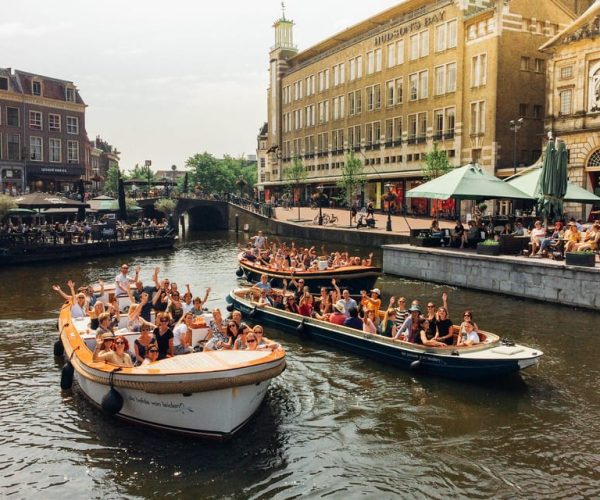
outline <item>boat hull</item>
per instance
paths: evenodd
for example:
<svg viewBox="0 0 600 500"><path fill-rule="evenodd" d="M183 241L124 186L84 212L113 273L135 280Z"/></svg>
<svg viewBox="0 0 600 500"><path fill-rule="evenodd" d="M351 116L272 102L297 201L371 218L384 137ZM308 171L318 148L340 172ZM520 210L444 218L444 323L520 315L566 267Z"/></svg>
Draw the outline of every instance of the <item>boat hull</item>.
<svg viewBox="0 0 600 500"><path fill-rule="evenodd" d="M407 369L415 372L443 377L469 381L476 381L509 375L531 366L536 365L543 353L523 346L510 347L498 343L487 348L468 352L454 348L440 349L426 348L404 342L396 342L381 336L338 327L328 323L273 309L254 307L251 302L241 298L232 292L229 296L229 302L244 315L262 324L268 324L284 331L294 333L300 338L320 342L403 369ZM501 355L494 351L506 353Z"/></svg>
<svg viewBox="0 0 600 500"><path fill-rule="evenodd" d="M366 267L362 268L334 269L329 270L309 272L295 273L294 277L297 279L302 278L313 293L318 293L321 287L332 288L332 279L336 279L336 282L340 289L348 289L351 295L358 295L363 290L369 290L373 289L377 280L381 274L381 269L373 267ZM266 274L272 287L279 288L283 287L283 283L284 279L290 282L292 277L290 273L273 271L266 268L259 267L255 267L246 262L238 261L240 267L243 271L245 279L251 283L258 283L262 274Z"/></svg>
<svg viewBox="0 0 600 500"><path fill-rule="evenodd" d="M154 394L143 391L125 388L117 389L123 398L123 406L117 417L128 421L174 432L201 437L221 440L228 439L244 426L261 405L270 384L270 379L256 384L239 387L235 387L213 391L182 394ZM109 387L92 381L76 374L76 380L83 393L96 405L101 407L103 397L107 394Z"/></svg>

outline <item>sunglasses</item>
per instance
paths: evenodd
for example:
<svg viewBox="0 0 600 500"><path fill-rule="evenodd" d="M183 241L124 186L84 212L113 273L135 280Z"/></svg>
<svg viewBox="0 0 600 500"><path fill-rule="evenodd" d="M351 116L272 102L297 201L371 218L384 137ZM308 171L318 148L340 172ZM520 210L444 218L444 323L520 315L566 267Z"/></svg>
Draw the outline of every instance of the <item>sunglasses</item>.
<svg viewBox="0 0 600 500"><path fill-rule="evenodd" d="M464 317L469 317L473 316L469 313L467 313L462 316Z"/></svg>
<svg viewBox="0 0 600 500"><path fill-rule="evenodd" d="M163 323L168 323L168 319L161 319L160 322Z"/></svg>
<svg viewBox="0 0 600 500"><path fill-rule="evenodd" d="M105 339L104 342L114 342L114 340L112 339Z"/></svg>
<svg viewBox="0 0 600 500"><path fill-rule="evenodd" d="M115 344L119 345L123 345L126 343L123 341L116 341Z"/></svg>
<svg viewBox="0 0 600 500"><path fill-rule="evenodd" d="M147 352L151 353L157 353L160 351L157 349L152 349Z"/></svg>
<svg viewBox="0 0 600 500"><path fill-rule="evenodd" d="M247 339L247 343L255 343L256 341L256 339Z"/></svg>

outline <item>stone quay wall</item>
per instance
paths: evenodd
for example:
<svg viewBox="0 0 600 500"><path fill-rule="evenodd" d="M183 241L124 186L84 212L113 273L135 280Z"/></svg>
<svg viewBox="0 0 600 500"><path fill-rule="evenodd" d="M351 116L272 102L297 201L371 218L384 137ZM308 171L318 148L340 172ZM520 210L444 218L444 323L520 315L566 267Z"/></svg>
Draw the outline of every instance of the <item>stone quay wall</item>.
<svg viewBox="0 0 600 500"><path fill-rule="evenodd" d="M405 245L383 245L383 269L384 273L427 281L498 293L548 302L600 311L600 269L575 266L568 266L551 262L547 263L539 260L500 256L494 257L429 248L424 249Z"/></svg>

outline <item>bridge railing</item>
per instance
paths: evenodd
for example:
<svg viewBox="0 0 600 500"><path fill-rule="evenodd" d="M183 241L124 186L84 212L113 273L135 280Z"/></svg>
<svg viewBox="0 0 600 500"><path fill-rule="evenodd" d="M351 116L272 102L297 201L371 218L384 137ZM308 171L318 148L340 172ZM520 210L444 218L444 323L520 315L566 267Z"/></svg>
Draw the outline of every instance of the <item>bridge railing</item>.
<svg viewBox="0 0 600 500"><path fill-rule="evenodd" d="M265 203L252 200L246 198L242 198L234 195L229 194L225 197L225 201L245 209L269 218L275 218L275 211L273 205L270 203Z"/></svg>

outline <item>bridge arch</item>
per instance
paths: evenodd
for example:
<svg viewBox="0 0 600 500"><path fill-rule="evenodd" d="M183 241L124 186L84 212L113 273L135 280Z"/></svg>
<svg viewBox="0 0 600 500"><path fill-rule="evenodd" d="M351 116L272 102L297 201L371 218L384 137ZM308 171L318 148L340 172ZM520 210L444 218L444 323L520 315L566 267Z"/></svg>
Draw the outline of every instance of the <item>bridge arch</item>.
<svg viewBox="0 0 600 500"><path fill-rule="evenodd" d="M177 220L186 213L188 214L188 221L189 229L194 230L225 230L229 228L229 205L225 202L209 200L185 199L180 199L177 204L176 210Z"/></svg>

